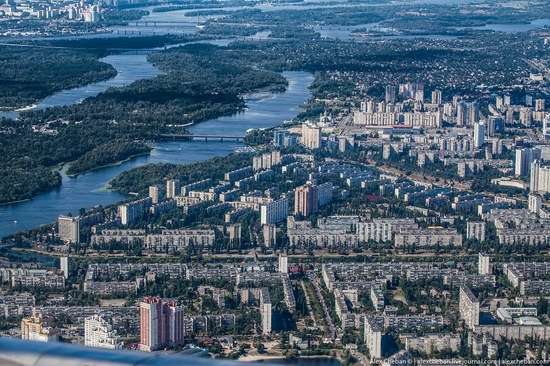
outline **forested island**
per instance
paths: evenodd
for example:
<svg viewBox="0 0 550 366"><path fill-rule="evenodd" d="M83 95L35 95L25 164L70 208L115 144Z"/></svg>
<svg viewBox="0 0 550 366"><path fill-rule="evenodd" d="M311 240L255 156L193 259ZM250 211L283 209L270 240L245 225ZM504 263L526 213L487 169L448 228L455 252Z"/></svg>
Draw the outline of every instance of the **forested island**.
<svg viewBox="0 0 550 366"><path fill-rule="evenodd" d="M80 50L0 46L0 109L10 110L19 108L33 104L46 97L61 90L73 88L94 82L105 80L115 76L117 72L111 65L98 61L97 55L91 52Z"/></svg>
<svg viewBox="0 0 550 366"><path fill-rule="evenodd" d="M39 165L30 159L26 159L17 162L16 164L10 165L9 170L4 167L0 168L0 204L19 201L31 198L42 192L58 187L61 183L61 176L58 171Z"/></svg>
<svg viewBox="0 0 550 366"><path fill-rule="evenodd" d="M147 154L152 150L151 148L142 142L126 141L121 141L115 140L99 146L87 152L75 161L70 163L70 165L67 171L67 175L75 175L115 163L138 155Z"/></svg>

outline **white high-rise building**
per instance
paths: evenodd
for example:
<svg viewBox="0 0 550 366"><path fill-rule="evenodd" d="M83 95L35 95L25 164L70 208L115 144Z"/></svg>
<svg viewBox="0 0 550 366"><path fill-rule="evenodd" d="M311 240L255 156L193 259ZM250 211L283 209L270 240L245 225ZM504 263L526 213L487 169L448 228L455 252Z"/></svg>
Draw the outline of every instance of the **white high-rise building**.
<svg viewBox="0 0 550 366"><path fill-rule="evenodd" d="M262 326L262 334L270 334L272 330L272 304L270 299L269 290L266 288L261 288L259 296L260 300L260 310Z"/></svg>
<svg viewBox="0 0 550 366"><path fill-rule="evenodd" d="M388 111L386 109L386 105L385 101L382 101L377 104L377 111L380 112L384 112Z"/></svg>
<svg viewBox="0 0 550 366"><path fill-rule="evenodd" d="M149 187L149 196L152 200L153 205L154 204L158 204L161 200L162 202L162 193L161 186L157 185L155 185Z"/></svg>
<svg viewBox="0 0 550 366"><path fill-rule="evenodd" d="M550 113L547 113L544 118L542 124L543 122L543 137L546 139L550 139Z"/></svg>
<svg viewBox="0 0 550 366"><path fill-rule="evenodd" d="M98 6L92 6L87 12L83 13L84 20L85 22L94 23L99 22L101 19L100 11Z"/></svg>
<svg viewBox="0 0 550 366"><path fill-rule="evenodd" d="M489 116L486 122L486 135L489 137L494 137L496 132L497 126L497 118L493 116Z"/></svg>
<svg viewBox="0 0 550 366"><path fill-rule="evenodd" d="M533 104L533 100L534 100L532 95L528 94L526 94L525 98L525 102L526 106L532 106Z"/></svg>
<svg viewBox="0 0 550 366"><path fill-rule="evenodd" d="M127 225L144 216L147 212L152 204L152 200L149 196L141 199L124 204L117 206L118 213L121 219L121 223L124 225Z"/></svg>
<svg viewBox="0 0 550 366"><path fill-rule="evenodd" d="M479 118L479 105L477 102L473 102L469 104L468 104L467 108L468 118L468 125L472 125L477 122L478 122Z"/></svg>
<svg viewBox="0 0 550 366"><path fill-rule="evenodd" d="M530 193L528 199L528 207L531 213L539 214L541 209L542 209L542 199L538 194Z"/></svg>
<svg viewBox="0 0 550 366"><path fill-rule="evenodd" d="M507 93L504 97L504 105L506 106L510 106L511 104L511 96L508 94Z"/></svg>
<svg viewBox="0 0 550 366"><path fill-rule="evenodd" d="M423 103L424 101L424 91L422 90L418 90L415 94L415 101L418 102Z"/></svg>
<svg viewBox="0 0 550 366"><path fill-rule="evenodd" d="M532 122L533 118L533 114L531 109L526 107L522 107L520 110L520 116L519 114L520 123L527 127L531 127Z"/></svg>
<svg viewBox="0 0 550 366"><path fill-rule="evenodd" d="M62 215L60 215L58 219L58 234L60 239L66 242L72 243L76 243L79 241L79 237L80 221L78 217L74 217Z"/></svg>
<svg viewBox="0 0 550 366"><path fill-rule="evenodd" d="M69 275L69 257L61 257L60 260L60 271L63 272L63 275L65 279L67 279Z"/></svg>
<svg viewBox="0 0 550 366"><path fill-rule="evenodd" d="M474 125L474 148L478 149L479 148L484 145L485 139L485 124L484 120L479 122L475 122Z"/></svg>
<svg viewBox="0 0 550 366"><path fill-rule="evenodd" d="M537 193L542 194L550 192L550 167L546 166L542 166L540 160L536 159L531 165L530 182L530 191L533 193Z"/></svg>
<svg viewBox="0 0 550 366"><path fill-rule="evenodd" d="M376 104L375 104L374 100L369 100L366 104L366 112L369 113L374 113L376 108Z"/></svg>
<svg viewBox="0 0 550 366"><path fill-rule="evenodd" d="M479 325L479 302L475 296L468 287L460 287L459 298L459 309L460 317L464 320L467 327L471 329Z"/></svg>
<svg viewBox="0 0 550 366"><path fill-rule="evenodd" d="M537 112L541 112L545 110L545 100L543 99L536 99L535 104L535 111Z"/></svg>
<svg viewBox="0 0 550 366"><path fill-rule="evenodd" d="M168 199L173 198L175 198L178 194L180 190L180 185L179 180L173 179L169 179L171 180L167 180L166 196Z"/></svg>
<svg viewBox="0 0 550 366"><path fill-rule="evenodd" d="M490 256L482 253L479 253L478 266L478 274L481 275L486 275L491 273L490 262Z"/></svg>
<svg viewBox="0 0 550 366"><path fill-rule="evenodd" d="M507 108L505 112L505 123L510 124L515 123L514 109L512 108Z"/></svg>
<svg viewBox="0 0 550 366"><path fill-rule="evenodd" d="M68 10L68 19L71 20L75 20L77 18L78 14L76 8L74 6L70 6Z"/></svg>
<svg viewBox="0 0 550 366"><path fill-rule="evenodd" d="M122 349L123 345L119 340L119 338L109 322L104 319L99 315L93 315L93 316L85 318L85 346L98 348L117 349Z"/></svg>
<svg viewBox="0 0 550 366"><path fill-rule="evenodd" d="M281 254L279 255L278 264L279 262L278 271L281 273L288 273L288 258L286 254Z"/></svg>
<svg viewBox="0 0 550 366"><path fill-rule="evenodd" d="M495 105L497 109L502 109L504 103L503 100L502 96L497 96L496 99Z"/></svg>
<svg viewBox="0 0 550 366"><path fill-rule="evenodd" d="M442 104L442 92L439 90L433 90L431 96L431 103L439 105Z"/></svg>
<svg viewBox="0 0 550 366"><path fill-rule="evenodd" d="M372 318L366 317L364 323L364 337L365 343L369 351L370 356L372 361L376 359L380 359L382 356L382 343L381 341L382 337L383 325L376 318Z"/></svg>
<svg viewBox="0 0 550 366"><path fill-rule="evenodd" d="M277 240L277 233L276 226L272 225L263 225L263 232L264 246L269 247L270 247L274 246Z"/></svg>
<svg viewBox="0 0 550 366"><path fill-rule="evenodd" d="M531 165L533 161L541 157L541 150L537 148L523 148L519 149L516 149L515 156L515 175L520 176L529 176L531 169Z"/></svg>
<svg viewBox="0 0 550 366"><path fill-rule="evenodd" d="M302 134L301 143L305 146L310 149L316 149L321 147L321 128L315 124L308 122L302 123Z"/></svg>
<svg viewBox="0 0 550 366"><path fill-rule="evenodd" d="M278 223L287 219L289 212L289 202L288 198L282 198L266 205L262 205L260 210L261 212L261 225L274 225Z"/></svg>
<svg viewBox="0 0 550 366"><path fill-rule="evenodd" d="M483 221L468 221L467 224L467 239L472 239L480 241L484 241L485 239L486 227L486 223Z"/></svg>

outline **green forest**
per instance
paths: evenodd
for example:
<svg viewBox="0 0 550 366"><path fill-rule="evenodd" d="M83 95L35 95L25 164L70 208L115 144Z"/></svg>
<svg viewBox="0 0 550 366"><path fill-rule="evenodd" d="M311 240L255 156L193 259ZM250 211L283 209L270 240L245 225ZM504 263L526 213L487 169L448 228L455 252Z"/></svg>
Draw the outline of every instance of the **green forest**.
<svg viewBox="0 0 550 366"><path fill-rule="evenodd" d="M10 166L9 169L2 167L0 170L0 203L11 202L31 198L35 196L39 193L45 191L58 187L61 183L61 177L59 173L43 166L38 165L29 159L20 161L19 165Z"/></svg>
<svg viewBox="0 0 550 366"><path fill-rule="evenodd" d="M152 149L142 142L126 141L111 141L101 145L87 152L75 161L71 163L67 173L69 175L75 175L117 162L122 161L131 157L143 154L149 153Z"/></svg>
<svg viewBox="0 0 550 366"><path fill-rule="evenodd" d="M112 66L99 61L95 54L81 50L76 50L41 48L0 46L0 108L7 109L14 109L32 104L54 93L64 89L73 88L94 82L105 80L115 76L117 72Z"/></svg>

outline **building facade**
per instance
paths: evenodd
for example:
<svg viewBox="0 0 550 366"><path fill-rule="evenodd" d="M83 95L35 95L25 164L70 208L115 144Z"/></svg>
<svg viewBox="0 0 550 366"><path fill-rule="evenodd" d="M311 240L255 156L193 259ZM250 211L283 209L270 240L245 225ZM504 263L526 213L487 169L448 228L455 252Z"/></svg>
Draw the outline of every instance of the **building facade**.
<svg viewBox="0 0 550 366"><path fill-rule="evenodd" d="M84 324L85 333L84 344L89 347L113 349L122 349L123 344L119 340L119 339L110 323L99 315L93 315L93 316L85 318L85 326Z"/></svg>
<svg viewBox="0 0 550 366"><path fill-rule="evenodd" d="M156 298L146 297L140 304L140 343L139 348L144 351L153 351L165 347L169 347L183 344L184 338L184 308L175 301L164 302L161 298Z"/></svg>

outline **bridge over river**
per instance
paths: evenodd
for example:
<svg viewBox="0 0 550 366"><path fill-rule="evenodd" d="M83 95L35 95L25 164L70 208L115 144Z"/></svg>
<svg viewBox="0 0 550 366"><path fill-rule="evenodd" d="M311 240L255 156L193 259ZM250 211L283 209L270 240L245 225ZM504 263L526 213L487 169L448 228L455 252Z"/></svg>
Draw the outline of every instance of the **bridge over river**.
<svg viewBox="0 0 550 366"><path fill-rule="evenodd" d="M211 140L218 140L222 142L225 141L235 141L239 142L244 140L244 136L219 135L199 134L161 134L160 137L164 140L192 140L197 139L206 141Z"/></svg>

